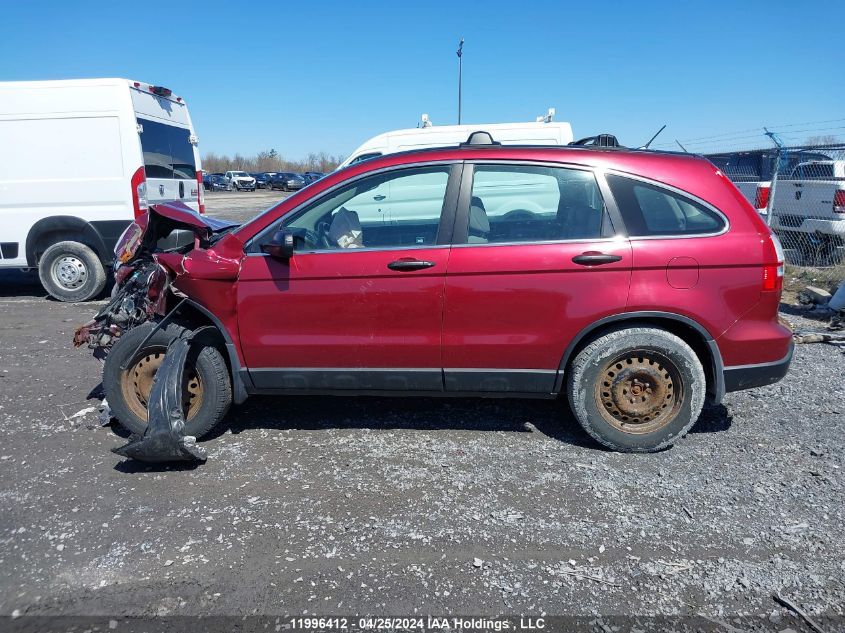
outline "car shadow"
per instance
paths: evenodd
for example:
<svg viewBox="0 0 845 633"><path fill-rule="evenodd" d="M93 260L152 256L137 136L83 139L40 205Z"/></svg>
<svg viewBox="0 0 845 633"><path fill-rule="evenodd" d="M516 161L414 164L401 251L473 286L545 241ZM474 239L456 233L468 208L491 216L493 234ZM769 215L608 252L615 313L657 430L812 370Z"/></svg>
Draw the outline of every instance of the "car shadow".
<svg viewBox="0 0 845 633"><path fill-rule="evenodd" d="M577 447L603 451L609 450L595 442L577 423L563 400L552 400L354 396L252 396L244 404L232 408L221 424L203 439L203 443L219 438L228 431L235 435L255 429L296 430L315 431L335 429L402 430L445 430L526 433L538 432L552 439ZM733 420L725 405L706 406L689 433L717 433L729 430ZM124 473L191 469L186 464L145 464L128 460L114 467ZM115 422L111 432L128 440L132 435Z"/></svg>
<svg viewBox="0 0 845 633"><path fill-rule="evenodd" d="M303 396L287 397L253 396L242 405L233 407L222 424L204 439L209 440L221 435L227 430L235 434L254 429L304 430L351 429L391 430L452 430L526 433L537 432L566 443L582 447L597 448L597 444L582 430L561 400L399 397L357 396Z"/></svg>
<svg viewBox="0 0 845 633"><path fill-rule="evenodd" d="M689 432L692 433L715 433L728 431L731 427L733 422L733 417L729 414L728 410L723 404L711 405L706 404L703 409L698 419Z"/></svg>

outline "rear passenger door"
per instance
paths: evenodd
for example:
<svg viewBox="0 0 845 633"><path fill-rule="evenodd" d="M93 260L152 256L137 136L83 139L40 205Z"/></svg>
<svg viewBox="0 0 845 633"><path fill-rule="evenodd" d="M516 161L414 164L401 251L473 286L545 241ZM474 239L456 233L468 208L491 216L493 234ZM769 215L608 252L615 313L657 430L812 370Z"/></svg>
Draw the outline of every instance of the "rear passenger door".
<svg viewBox="0 0 845 633"><path fill-rule="evenodd" d="M627 238L617 235L600 184L591 170L574 167L520 164L467 163L464 169L453 246L447 277L443 326L443 362L446 391L551 393L565 349L578 332L598 319L625 310L631 267L631 248Z"/></svg>

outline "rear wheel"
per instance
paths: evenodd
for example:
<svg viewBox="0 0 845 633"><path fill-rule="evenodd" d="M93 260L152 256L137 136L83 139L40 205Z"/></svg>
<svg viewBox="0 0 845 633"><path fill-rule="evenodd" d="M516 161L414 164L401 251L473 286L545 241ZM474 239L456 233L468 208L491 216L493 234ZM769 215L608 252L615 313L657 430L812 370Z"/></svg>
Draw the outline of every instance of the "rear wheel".
<svg viewBox="0 0 845 633"><path fill-rule="evenodd" d="M186 329L172 323L157 331L141 349L137 347L155 326L151 323L146 323L125 333L112 348L104 363L103 386L111 409L120 424L133 433L143 434L147 424L147 407L155 375L163 360L169 344ZM231 404L231 385L227 366L220 351L213 346L195 342L186 360L184 397L185 433L200 438L209 434L224 416ZM120 369L125 363L127 370Z"/></svg>
<svg viewBox="0 0 845 633"><path fill-rule="evenodd" d="M702 366L694 351L679 337L659 328L637 327L612 331L599 337L582 350L571 364L568 376L568 395L573 414L585 430L601 444L614 450L626 452L651 452L666 448L685 435L697 419L702 409L706 390L706 380Z"/></svg>
<svg viewBox="0 0 845 633"><path fill-rule="evenodd" d="M102 263L94 251L86 245L71 241L63 241L52 245L40 256L38 268L41 283L51 296L64 302L81 302L94 298L102 292L106 283L106 274Z"/></svg>

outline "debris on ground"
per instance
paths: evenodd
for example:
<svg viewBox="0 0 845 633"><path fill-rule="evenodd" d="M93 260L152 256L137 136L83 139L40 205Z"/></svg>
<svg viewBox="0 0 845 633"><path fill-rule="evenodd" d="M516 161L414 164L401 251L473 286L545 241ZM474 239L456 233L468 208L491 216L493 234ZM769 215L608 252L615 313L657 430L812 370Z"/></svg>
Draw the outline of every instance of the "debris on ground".
<svg viewBox="0 0 845 633"><path fill-rule="evenodd" d="M828 306L833 310L845 312L845 280L839 286L837 290L829 301Z"/></svg>
<svg viewBox="0 0 845 633"><path fill-rule="evenodd" d="M803 330L794 333L793 338L796 344L823 343L829 343L838 346L845 345L845 333L841 333L832 331L817 331Z"/></svg>
<svg viewBox="0 0 845 633"><path fill-rule="evenodd" d="M779 592L775 592L772 596L775 601L800 616L808 625L812 629L818 633L825 633L821 626L814 621L807 613L791 601L783 596Z"/></svg>
<svg viewBox="0 0 845 633"><path fill-rule="evenodd" d="M830 292L821 288L810 286L806 286L805 289L798 293L797 300L798 298L799 303L806 305L827 305L829 302L832 296Z"/></svg>
<svg viewBox="0 0 845 633"><path fill-rule="evenodd" d="M101 427L107 426L111 423L113 416L109 405L107 400L104 398L98 408L99 412L98 417L98 422Z"/></svg>

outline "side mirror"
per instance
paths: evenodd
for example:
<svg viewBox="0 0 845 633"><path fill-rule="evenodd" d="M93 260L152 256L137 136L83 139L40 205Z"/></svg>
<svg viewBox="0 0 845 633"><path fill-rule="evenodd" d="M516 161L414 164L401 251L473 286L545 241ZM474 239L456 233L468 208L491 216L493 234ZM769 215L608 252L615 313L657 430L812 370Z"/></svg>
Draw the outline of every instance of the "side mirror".
<svg viewBox="0 0 845 633"><path fill-rule="evenodd" d="M294 233L284 230L279 230L273 236L272 240L268 243L262 244L261 247L262 251L274 258L287 261L293 257L296 237Z"/></svg>

